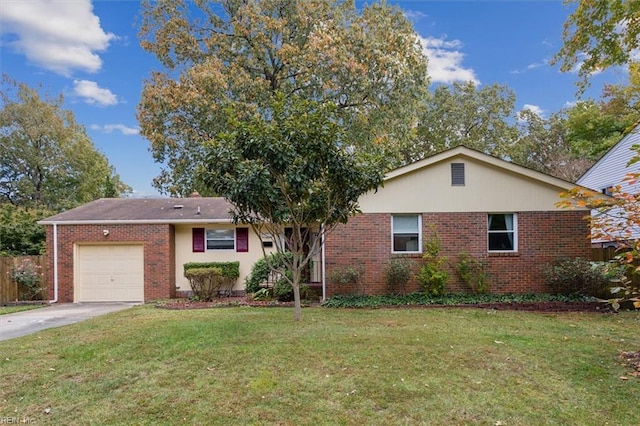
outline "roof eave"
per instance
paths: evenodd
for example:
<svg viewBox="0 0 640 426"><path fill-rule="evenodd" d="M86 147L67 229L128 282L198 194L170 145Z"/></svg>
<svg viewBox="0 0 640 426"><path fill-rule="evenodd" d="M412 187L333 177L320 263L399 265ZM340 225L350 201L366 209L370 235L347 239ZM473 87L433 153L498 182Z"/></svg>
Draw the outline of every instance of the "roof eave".
<svg viewBox="0 0 640 426"><path fill-rule="evenodd" d="M230 217L229 219L164 219L148 220L144 219L134 220L59 220L45 220L36 222L41 225L115 225L138 224L209 224L213 223L226 224L233 223L233 221Z"/></svg>

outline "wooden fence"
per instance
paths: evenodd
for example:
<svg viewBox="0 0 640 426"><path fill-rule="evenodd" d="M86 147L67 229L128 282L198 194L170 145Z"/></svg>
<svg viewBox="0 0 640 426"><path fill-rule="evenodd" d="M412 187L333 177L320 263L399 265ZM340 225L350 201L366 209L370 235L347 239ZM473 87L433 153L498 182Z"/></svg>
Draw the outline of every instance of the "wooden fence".
<svg viewBox="0 0 640 426"><path fill-rule="evenodd" d="M612 247L606 248L592 248L591 255L591 261L609 261L615 258L618 253L616 252L616 248ZM627 276L635 287L640 287L640 273L626 273ZM635 266L640 266L640 262L634 262Z"/></svg>
<svg viewBox="0 0 640 426"><path fill-rule="evenodd" d="M15 257L0 257L0 306L12 302L19 301L25 298L22 290L18 284L12 278L12 273L17 266L26 261L32 262L40 273L44 284L44 277L46 276L45 265L45 256L17 256ZM46 298L46 288L36 298L42 299Z"/></svg>

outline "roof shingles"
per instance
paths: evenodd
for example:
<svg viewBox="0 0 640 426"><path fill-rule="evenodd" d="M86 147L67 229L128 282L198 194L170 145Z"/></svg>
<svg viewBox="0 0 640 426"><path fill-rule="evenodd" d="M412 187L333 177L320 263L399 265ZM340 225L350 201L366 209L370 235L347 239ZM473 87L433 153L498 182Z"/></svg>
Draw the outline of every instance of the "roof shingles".
<svg viewBox="0 0 640 426"><path fill-rule="evenodd" d="M146 199L122 198L108 198L99 199L53 216L40 221L41 224L88 223L161 223L204 222L208 221L219 222L230 222L233 205L222 198L217 197L205 198L198 197L196 198L168 198Z"/></svg>

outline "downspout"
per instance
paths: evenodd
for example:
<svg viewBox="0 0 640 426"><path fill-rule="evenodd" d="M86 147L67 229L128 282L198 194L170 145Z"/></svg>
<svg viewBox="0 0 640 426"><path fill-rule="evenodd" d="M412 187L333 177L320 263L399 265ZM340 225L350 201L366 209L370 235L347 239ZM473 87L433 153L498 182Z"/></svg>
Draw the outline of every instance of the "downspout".
<svg viewBox="0 0 640 426"><path fill-rule="evenodd" d="M53 225L53 270L54 292L54 299L49 301L49 303L58 303L58 255L57 232L57 225L55 222Z"/></svg>
<svg viewBox="0 0 640 426"><path fill-rule="evenodd" d="M322 285L322 302L326 301L326 283L325 252L325 235L324 224L321 227L321 263Z"/></svg>

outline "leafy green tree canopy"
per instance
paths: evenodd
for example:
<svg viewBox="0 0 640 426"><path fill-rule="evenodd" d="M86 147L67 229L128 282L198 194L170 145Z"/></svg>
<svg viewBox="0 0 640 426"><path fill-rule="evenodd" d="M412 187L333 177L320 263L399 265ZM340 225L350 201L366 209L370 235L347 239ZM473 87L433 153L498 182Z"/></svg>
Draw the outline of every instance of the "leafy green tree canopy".
<svg viewBox="0 0 640 426"><path fill-rule="evenodd" d="M633 61L635 53L640 46L640 3L636 0L565 0L565 4L575 4L575 8L564 24L563 41L563 48L555 55L554 62L560 62L562 71L571 71L577 68L578 73L582 80L578 83L580 91L584 90L592 74L615 65L625 65Z"/></svg>
<svg viewBox="0 0 640 426"><path fill-rule="evenodd" d="M45 242L46 236L44 227L36 222L55 213L51 211L41 208L30 208L17 206L7 203L0 203L0 256L39 255L45 253Z"/></svg>
<svg viewBox="0 0 640 426"><path fill-rule="evenodd" d="M258 235L269 234L279 253L289 252L292 256L281 256L285 267L283 274L293 287L296 319L300 319L300 286L303 268L308 264L314 251L318 249L319 239L311 240L309 232L314 231L322 234L330 231L339 223L344 223L358 211L358 199L363 193L376 188L382 183L387 160L381 148L376 155L372 150L359 150L344 143L346 132L339 122L339 112L337 106L277 94L268 109L270 113L266 117L256 112L251 118L240 120L230 115L226 131L206 145L206 166L201 169L202 179L211 189L233 202L236 208L234 213L236 221L251 224ZM284 246L279 243L286 227L291 230ZM311 248L305 251L305 245L311 243ZM286 274L287 270L292 272L291 278Z"/></svg>
<svg viewBox="0 0 640 426"><path fill-rule="evenodd" d="M401 11L382 3L371 4L358 11L352 0L321 0L207 1L162 0L145 2L140 33L142 47L157 56L167 71L153 73L145 84L138 110L141 132L150 142L154 159L166 167L153 183L163 193L186 195L195 189L203 195L212 195L211 189L192 174L193 165L203 164L204 144L225 130L229 110L249 121L255 113L268 115L264 108L271 102L275 93L337 106L337 119L344 130L342 142L364 151L375 145L385 147L388 156L399 162L399 149L413 142L418 109L428 87L427 62L413 27Z"/></svg>
<svg viewBox="0 0 640 426"><path fill-rule="evenodd" d="M510 151L511 146L517 135L517 128L512 124L515 113L515 95L508 87L495 84L478 89L473 82L456 82L450 86L441 85L437 87L424 98L424 110L417 127L417 141L405 154L404 162L412 162L456 146L463 145L500 157L505 157Z"/></svg>
<svg viewBox="0 0 640 426"><path fill-rule="evenodd" d="M118 196L131 189L121 181L104 155L97 150L81 125L77 124L71 111L62 109L63 100L62 95L56 99L41 99L36 90L13 80L5 75L2 82L3 89L0 95L0 204L9 203L16 206L44 208L53 211L58 211L106 196Z"/></svg>

